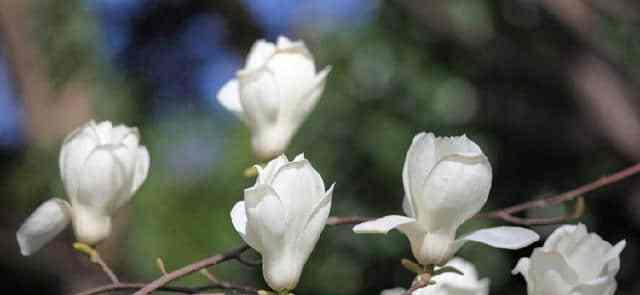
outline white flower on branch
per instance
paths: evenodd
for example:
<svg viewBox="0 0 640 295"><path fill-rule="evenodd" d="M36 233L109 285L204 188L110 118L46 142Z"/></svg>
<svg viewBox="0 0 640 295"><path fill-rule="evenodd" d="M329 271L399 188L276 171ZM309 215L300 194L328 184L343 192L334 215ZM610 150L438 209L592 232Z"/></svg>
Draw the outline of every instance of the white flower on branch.
<svg viewBox="0 0 640 295"><path fill-rule="evenodd" d="M462 275L452 272L447 272L438 275L433 279L436 283L419 289L413 292L412 295L489 295L489 279L479 279L477 271L471 263L461 258L456 257L450 260L445 266L452 267L462 272ZM382 291L380 295L402 295L407 291L403 288L395 288ZM436 272L440 269L435 268Z"/></svg>
<svg viewBox="0 0 640 295"><path fill-rule="evenodd" d="M64 187L70 203L62 199L53 198L40 205L18 230L17 237L22 255L29 255L38 250L65 228L69 222L72 222L76 238L80 243L95 244L106 238L111 233L111 219L114 212L128 202L147 177L150 161L147 149L139 144L139 130L122 125L113 127L109 120L96 124L93 120L83 126L75 130L64 140L59 157L59 166Z"/></svg>
<svg viewBox="0 0 640 295"><path fill-rule="evenodd" d="M237 77L226 83L220 90L217 96L220 104L233 113L251 129L253 150L260 159L269 160L284 152L294 134L315 106L322 94L330 66L317 73L313 57L301 40L293 42L284 37L279 37L276 44L261 40L256 41L249 53L245 67L237 72Z"/></svg>
<svg viewBox="0 0 640 295"><path fill-rule="evenodd" d="M619 270L620 262L619 256L627 243L623 240L613 246L595 233L588 233L586 227L582 224L576 225L564 225L555 230L545 242L543 247L535 248L530 258L521 258L511 273L515 274L522 273L527 283L528 295L613 295L617 287L615 276Z"/></svg>
<svg viewBox="0 0 640 295"><path fill-rule="evenodd" d="M232 224L243 240L262 255L264 279L272 289L278 291L292 290L297 284L304 266L325 226L331 207L333 185L326 192L323 180L319 174L301 153L291 163L283 154L270 162L263 168L257 165L258 174L255 186L244 190L244 201L236 203L231 212Z"/></svg>
<svg viewBox="0 0 640 295"><path fill-rule="evenodd" d="M422 265L443 265L454 255L465 242L470 241L480 242L497 248L516 249L525 247L538 240L539 236L529 229L505 226L478 230L456 240L456 233L459 226L478 212L486 203L491 186L492 172L488 159L477 145L465 136L455 137L436 137L432 134L421 133L415 136L404 163L403 178L405 193L403 208L407 216L392 215L356 225L353 230L357 233L386 233L392 229L396 228L405 234L409 239L414 256Z"/></svg>

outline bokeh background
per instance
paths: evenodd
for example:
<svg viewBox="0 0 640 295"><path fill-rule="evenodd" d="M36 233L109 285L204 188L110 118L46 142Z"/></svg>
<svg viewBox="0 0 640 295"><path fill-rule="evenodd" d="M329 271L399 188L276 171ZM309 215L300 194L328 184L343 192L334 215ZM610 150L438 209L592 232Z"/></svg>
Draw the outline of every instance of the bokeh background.
<svg viewBox="0 0 640 295"><path fill-rule="evenodd" d="M235 246L241 241L230 225L229 210L253 181L241 175L253 162L247 129L216 102L216 92L243 64L243 60L256 38L274 40L280 34L305 40L320 67L333 66L323 98L294 139L287 155L304 152L328 183L336 182L332 215L378 216L401 212L401 166L413 135L426 130L441 135L466 134L482 146L494 168L493 189L486 209L503 207L543 195L561 192L640 161L640 3L630 0L506 0L502 1L424 0L277 0L139 1L117 0L20 1L4 0L0 2L0 253L1 294L70 294L108 282L103 273L70 247L74 237L69 229L33 257L20 257L14 231L38 204L51 197L64 197L57 159L63 135L91 118L139 126L152 161L149 177L130 205L117 216L115 234L98 248L125 281L147 281L160 275L154 260L160 256L170 270ZM398 264L400 259L411 256L406 239L396 231L386 236L353 235L349 226L326 228L304 272L297 294L378 294L381 289L409 285L412 275ZM640 293L638 246L640 242L640 178L636 177L588 195L584 223L612 243L626 238L617 295ZM523 278L509 275L518 257L530 254L532 248L511 252L477 245L465 248L460 255L476 263L482 277L490 277L492 294L525 294ZM264 287L259 271L233 262L212 270L223 279ZM567 209L561 206L530 213L539 216L560 214ZM206 283L198 273L179 282L183 284ZM465 229L500 223L475 219ZM535 227L546 236L554 227Z"/></svg>

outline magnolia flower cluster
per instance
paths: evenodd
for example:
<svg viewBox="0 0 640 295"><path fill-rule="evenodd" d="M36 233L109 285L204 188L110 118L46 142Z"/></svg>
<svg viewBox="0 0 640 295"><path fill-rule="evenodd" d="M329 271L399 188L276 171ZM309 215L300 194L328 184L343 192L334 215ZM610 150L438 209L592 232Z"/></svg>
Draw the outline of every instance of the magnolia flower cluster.
<svg viewBox="0 0 640 295"><path fill-rule="evenodd" d="M457 230L460 225L478 212L486 202L491 187L492 173L488 159L477 145L465 136L455 137L436 137L432 134L421 133L415 136L406 157L403 172L403 180L405 191L403 206L406 216L392 215L354 226L354 233L386 233L392 229L396 228L406 235L410 242L412 251L418 262L424 265L443 265L468 241L480 242L497 248L516 249L525 247L538 240L539 236L529 229L505 226L479 230L456 239Z"/></svg>
<svg viewBox="0 0 640 295"><path fill-rule="evenodd" d="M218 101L251 128L251 143L257 156L263 160L273 159L264 166L256 166L257 178L253 186L244 190L244 200L236 203L230 213L233 226L243 240L262 255L262 271L266 283L279 294L286 294L296 287L306 264L324 228L331 209L333 184L327 189L321 176L302 153L291 161L283 154L292 137L320 99L330 67L317 72L314 59L303 42L280 37L275 44L261 40L257 41L249 53L245 67L218 92ZM465 136L453 137L438 137L430 133L421 133L415 136L405 158L402 176L405 194L402 207L405 215L391 215L357 225L352 229L356 233L386 233L395 228L407 236L413 254L424 270L436 268L435 283L414 291L412 295L488 295L488 279L480 279L474 266L465 260L453 257L466 242L480 242L497 248L520 249L540 240L533 230L520 227L505 226L483 229L464 235L459 235L458 228L480 211L487 201L492 183L492 169L488 159L478 145ZM97 124L92 121L72 132L63 142L59 163L62 180L69 202L56 198L50 199L37 208L18 230L17 238L22 255L30 255L45 245L71 222L77 241L92 245L104 240L111 233L111 220L114 213L128 202L146 179L150 163L148 150L139 144L140 136L137 129L121 125L115 127L108 121ZM513 274L523 274L529 295L612 295L616 289L615 277L620 263L619 256L626 243L622 241L613 246L581 224L560 226L529 258L522 258L513 270ZM404 289L383 290L382 295L404 294ZM445 268L453 268L463 273L443 272Z"/></svg>
<svg viewBox="0 0 640 295"><path fill-rule="evenodd" d="M111 233L111 217L115 211L126 204L146 179L149 168L150 161L147 149L139 144L140 135L137 128L130 128L124 125L114 126L108 120L97 125L94 121L90 122L74 131L64 140L59 157L60 171L65 190L70 202L56 198L51 199L42 204L25 222L16 233L22 255L29 255L38 250L65 228L71 221L77 241L89 244L95 244L106 238Z"/></svg>

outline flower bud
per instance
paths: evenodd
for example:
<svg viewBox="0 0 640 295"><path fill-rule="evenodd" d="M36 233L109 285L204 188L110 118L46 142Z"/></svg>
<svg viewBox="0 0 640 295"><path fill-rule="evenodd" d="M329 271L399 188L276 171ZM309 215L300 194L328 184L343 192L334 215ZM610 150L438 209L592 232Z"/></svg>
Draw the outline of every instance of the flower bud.
<svg viewBox="0 0 640 295"><path fill-rule="evenodd" d="M284 37L279 37L276 44L261 40L256 41L249 54L245 67L237 73L237 77L226 83L220 90L217 96L221 105L233 113L251 129L252 135L251 142L255 153L260 159L269 160L284 152L294 134L315 106L321 96L330 68L328 67L317 73L313 57L302 41L292 42Z"/></svg>
<svg viewBox="0 0 640 295"><path fill-rule="evenodd" d="M587 294L610 295L615 293L617 286L615 276L619 270L620 262L619 256L626 244L625 240L618 242L614 247L595 233L588 233L584 224L565 225L556 229L545 242L543 247L535 248L530 258L521 258L511 273L516 274L521 273L526 280L528 295L562 295Z"/></svg>
<svg viewBox="0 0 640 295"><path fill-rule="evenodd" d="M36 251L56 235L71 221L77 241L89 244L97 244L111 233L111 217L117 209L125 205L146 179L149 167L149 155L147 149L139 144L139 133L137 129L121 125L113 127L109 120L98 124L91 121L85 125L73 131L64 141L60 152L59 165L63 183L70 203L61 199L52 199L42 204L27 220L18 231L17 236L22 253L28 255ZM47 224L48 219L52 224Z"/></svg>
<svg viewBox="0 0 640 295"><path fill-rule="evenodd" d="M317 241L325 225L331 206L333 186L326 191L324 183L320 175L301 154L291 162L283 155L271 161L263 168L257 166L258 176L255 185L244 192L244 201L238 202L231 211L232 224L243 240L262 255L263 267L263 275L267 283L272 289L280 292L294 289L298 282L303 268Z"/></svg>
<svg viewBox="0 0 640 295"><path fill-rule="evenodd" d="M403 172L405 195L403 206L406 216L392 215L354 226L355 233L386 233L392 229L397 228L409 238L413 254L422 265L444 265L466 241L476 241L500 248L517 249L528 245L538 240L538 235L530 230L518 227L500 227L480 230L456 240L457 230L461 224L477 213L486 203L491 186L492 172L488 159L477 145L465 136L440 138L431 134L421 133L415 136L406 157Z"/></svg>

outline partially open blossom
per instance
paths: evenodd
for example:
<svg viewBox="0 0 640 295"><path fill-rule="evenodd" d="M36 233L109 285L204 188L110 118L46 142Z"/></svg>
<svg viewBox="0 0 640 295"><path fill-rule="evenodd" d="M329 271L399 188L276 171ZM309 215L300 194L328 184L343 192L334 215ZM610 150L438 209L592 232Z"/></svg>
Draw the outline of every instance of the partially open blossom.
<svg viewBox="0 0 640 295"><path fill-rule="evenodd" d="M434 284L419 289L413 292L412 295L489 295L489 279L479 279L477 271L471 263L461 258L456 257L450 260L445 266L450 266L455 268L463 273L462 275L451 272L447 272L439 275L433 278ZM382 291L380 295L402 295L406 290L403 288L395 288Z"/></svg>
<svg viewBox="0 0 640 295"><path fill-rule="evenodd" d="M233 113L251 129L253 150L260 159L269 160L284 152L294 134L315 106L322 94L330 66L317 73L313 57L302 41L291 41L285 37L279 37L276 44L261 40L256 41L250 51L244 68L237 72L237 77L226 83L220 90L217 96L220 104Z"/></svg>
<svg viewBox="0 0 640 295"><path fill-rule="evenodd" d="M325 225L331 206L333 186L325 191L325 185L321 177L301 153L292 162L282 155L271 161L264 168L257 166L258 174L255 186L244 190L244 201L236 203L231 212L232 223L244 241L262 255L262 266L264 279L272 289L278 291L292 290L297 284L303 268Z"/></svg>
<svg viewBox="0 0 640 295"><path fill-rule="evenodd" d="M16 233L22 255L29 255L38 250L65 228L69 222L72 222L76 239L87 244L97 244L111 233L111 218L115 211L127 203L147 177L150 159L147 149L139 144L139 133L137 129L121 125L113 127L108 120L97 125L93 120L83 126L75 130L64 140L59 157L60 172L66 193L70 202L56 198L51 199L42 204L25 222Z"/></svg>
<svg viewBox="0 0 640 295"><path fill-rule="evenodd" d="M479 230L456 240L456 233L459 226L478 212L487 201L492 179L492 171L488 160L479 147L465 136L455 137L436 137L432 134L421 133L415 136L404 163L403 178L405 193L403 208L407 216L391 215L354 226L355 233L386 233L395 227L407 236L411 245L412 251L418 262L424 265L444 265L466 241L477 241L497 248L514 249L525 247L539 239L536 233L526 228L505 226Z"/></svg>
<svg viewBox="0 0 640 295"><path fill-rule="evenodd" d="M530 258L521 258L512 272L514 274L522 273L527 283L528 295L611 295L615 293L617 286L615 276L619 270L620 262L619 256L627 243L623 240L613 246L595 233L588 233L586 227L582 224L576 225L564 225L555 230L545 242L543 247L535 248Z"/></svg>

